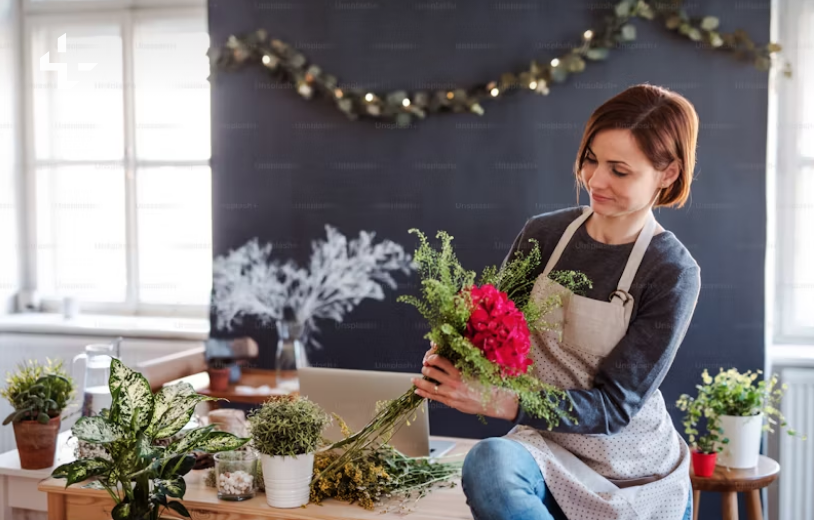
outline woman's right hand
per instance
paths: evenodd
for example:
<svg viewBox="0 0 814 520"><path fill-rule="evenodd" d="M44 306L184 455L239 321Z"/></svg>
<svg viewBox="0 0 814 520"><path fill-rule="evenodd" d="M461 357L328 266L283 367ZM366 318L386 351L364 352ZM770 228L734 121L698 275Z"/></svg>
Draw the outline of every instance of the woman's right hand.
<svg viewBox="0 0 814 520"><path fill-rule="evenodd" d="M428 366L428 357L433 354L437 351L437 345L436 345L432 342L430 342L431 346L430 350L427 351L424 356L423 361L423 366Z"/></svg>

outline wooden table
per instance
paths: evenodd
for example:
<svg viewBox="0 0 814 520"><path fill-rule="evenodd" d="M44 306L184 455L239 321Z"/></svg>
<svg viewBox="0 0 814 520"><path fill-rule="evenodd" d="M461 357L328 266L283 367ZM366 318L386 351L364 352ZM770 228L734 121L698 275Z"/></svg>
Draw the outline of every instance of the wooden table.
<svg viewBox="0 0 814 520"><path fill-rule="evenodd" d="M690 474L692 483L694 507L693 520L697 520L701 491L722 492L722 520L738 520L737 492L747 492L747 516L749 520L763 520L760 496L760 490L776 480L780 471L780 465L771 458L761 455L757 467L745 469L731 469L717 465L711 477L700 477L695 475L691 468Z"/></svg>
<svg viewBox="0 0 814 520"><path fill-rule="evenodd" d="M209 377L207 372L201 372L166 383L168 385L180 382L189 382L199 394L226 399L230 402L254 405L259 405L266 401L271 395L288 394L297 394L297 390L279 388L276 381L276 371L250 368L241 368L241 377L237 384L230 384L225 391L214 391L209 388ZM257 389L266 386L270 387L271 391L261 392L248 390L252 388ZM217 401L212 404L217 407Z"/></svg>
<svg viewBox="0 0 814 520"><path fill-rule="evenodd" d="M230 502L218 500L216 490L205 486L203 482L205 470L191 472L185 477L187 488L183 502L191 514L193 520L242 520L259 519L294 520L317 519L321 520L354 519L374 519L385 520L403 517L393 513L383 514L376 510L369 512L358 505L328 499L320 505L310 504L304 508L278 509L267 506L265 494L258 492L253 499L242 502ZM114 503L105 490L82 489L80 483L65 489L65 479L47 479L40 484L38 489L48 494L48 520L109 520ZM456 480L456 487L437 488L416 503L414 512L408 515L407 520L430 520L473 519L460 485L460 480ZM460 461L478 440L458 438L431 436L432 439L455 441L456 446L443 460Z"/></svg>

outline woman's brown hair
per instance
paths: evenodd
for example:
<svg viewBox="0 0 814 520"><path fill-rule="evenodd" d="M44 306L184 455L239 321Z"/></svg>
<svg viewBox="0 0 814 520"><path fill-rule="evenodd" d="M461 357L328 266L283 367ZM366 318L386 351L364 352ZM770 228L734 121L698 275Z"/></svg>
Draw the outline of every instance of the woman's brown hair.
<svg viewBox="0 0 814 520"><path fill-rule="evenodd" d="M692 104L685 97L661 87L645 84L639 84L628 88L605 102L594 111L586 124L575 164L575 173L578 190L584 186L580 174L586 155L586 151L592 139L598 132L608 129L626 129L630 130L639 147L657 171L664 170L675 159L680 167L679 177L667 188L661 191L653 207L676 207L681 208L689 197L696 156L696 146L699 123L697 114Z"/></svg>

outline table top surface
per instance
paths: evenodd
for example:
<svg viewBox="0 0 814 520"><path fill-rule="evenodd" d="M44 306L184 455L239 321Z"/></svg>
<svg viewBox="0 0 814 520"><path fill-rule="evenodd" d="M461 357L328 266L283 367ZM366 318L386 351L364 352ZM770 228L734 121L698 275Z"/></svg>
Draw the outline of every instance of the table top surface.
<svg viewBox="0 0 814 520"><path fill-rule="evenodd" d="M295 393L298 389L298 383L284 387L278 387L276 380L276 370L242 368L240 381L236 384L230 384L226 390L220 391L214 391L209 388L209 377L207 372L202 372L166 383L168 385L183 381L191 384L197 393L204 395L226 399L231 402L250 404L262 404L272 395L277 395Z"/></svg>
<svg viewBox="0 0 814 520"><path fill-rule="evenodd" d="M690 475L694 489L714 491L742 491L761 488L767 486L779 476L780 466L778 462L764 455L760 455L758 465L752 468L740 469L717 465L712 476L708 477L697 476L691 468Z"/></svg>
<svg viewBox="0 0 814 520"><path fill-rule="evenodd" d="M396 518L396 513L382 514L381 508L371 511L366 510L357 504L351 504L331 499L318 504L309 504L304 507L288 509L273 508L267 505L265 494L260 492L252 499L241 502L232 502L219 500L215 489L204 485L205 470L194 470L185 476L187 487L183 502L189 510L203 510L238 515L251 515L245 518L272 518L276 520L303 519L379 519ZM454 479L454 487L437 487L415 504L409 516L410 520L472 519L471 513L460 485L460 479ZM44 492L55 494L97 498L101 500L110 501L110 496L103 490L83 489L78 484L65 489L65 480L49 478L40 483L38 489ZM431 436L434 440L450 440L456 443L450 453L443 457L444 461L461 461L478 439Z"/></svg>
<svg viewBox="0 0 814 520"><path fill-rule="evenodd" d="M18 450L16 449L0 454L0 475L29 478L40 479L48 478L56 467L62 464L70 462L75 459L74 454L75 443L76 439L71 439L71 431L69 430L58 434L57 447L54 463L53 467L35 470L21 469Z"/></svg>

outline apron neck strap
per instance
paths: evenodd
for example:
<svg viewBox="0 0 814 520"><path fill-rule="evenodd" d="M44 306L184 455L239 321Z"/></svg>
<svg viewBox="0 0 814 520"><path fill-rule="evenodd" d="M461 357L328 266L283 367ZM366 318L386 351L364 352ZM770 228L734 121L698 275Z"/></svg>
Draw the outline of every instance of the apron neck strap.
<svg viewBox="0 0 814 520"><path fill-rule="evenodd" d="M628 292L645 252L649 245L656 228L656 222L651 210L643 230L639 233L618 285L617 291ZM567 227L557 244L548 261L543 272L543 276L548 276L576 231L590 216L594 212L590 206L584 206L582 214Z"/></svg>

